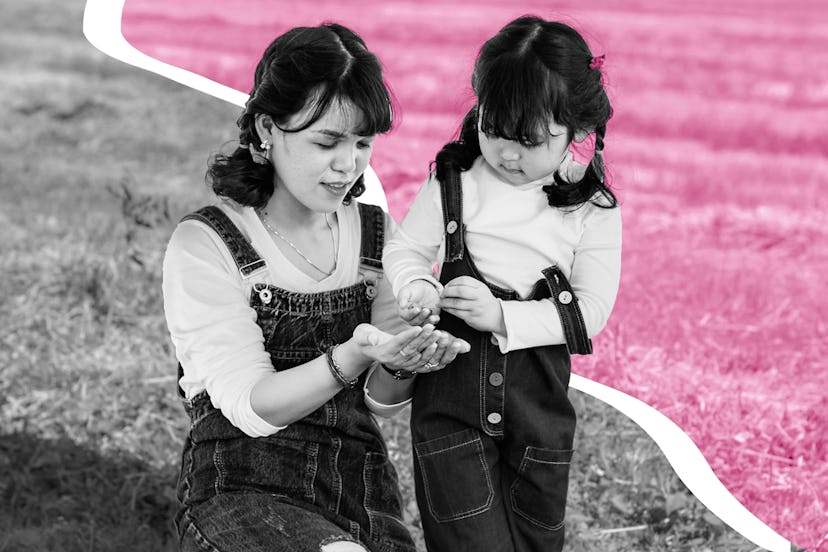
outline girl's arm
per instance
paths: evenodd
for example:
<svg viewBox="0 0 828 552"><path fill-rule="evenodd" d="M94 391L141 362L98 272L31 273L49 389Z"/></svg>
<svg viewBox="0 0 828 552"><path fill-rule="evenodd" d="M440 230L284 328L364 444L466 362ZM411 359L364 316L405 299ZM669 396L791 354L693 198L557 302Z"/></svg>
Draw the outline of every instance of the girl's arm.
<svg viewBox="0 0 828 552"><path fill-rule="evenodd" d="M409 404L413 391L414 379L395 379L385 370L375 364L370 371L365 385L366 403L374 413L386 417L394 415ZM377 287L378 293L372 305L372 323L382 330L394 334L409 328L409 324L399 316L397 305L387 274L385 272ZM460 352L466 352L466 344L442 331L436 347L447 354L446 359L452 359ZM390 216L386 214L386 244L395 234L395 223ZM427 351L426 357L432 356Z"/></svg>
<svg viewBox="0 0 828 552"><path fill-rule="evenodd" d="M431 283L438 291L442 289L433 271L434 264L438 262L444 234L439 182L432 176L424 184L412 203L407 214L388 240L383 253L383 264L395 298L406 284L421 278Z"/></svg>
<svg viewBox="0 0 828 552"><path fill-rule="evenodd" d="M593 338L604 328L615 302L620 280L621 254L621 218L620 207L605 209L594 207L585 219L583 237L575 250L572 270L569 279L583 316L588 336ZM551 299L536 301L500 301L506 333L494 333L502 352L543 345L562 344L566 342L557 308Z"/></svg>

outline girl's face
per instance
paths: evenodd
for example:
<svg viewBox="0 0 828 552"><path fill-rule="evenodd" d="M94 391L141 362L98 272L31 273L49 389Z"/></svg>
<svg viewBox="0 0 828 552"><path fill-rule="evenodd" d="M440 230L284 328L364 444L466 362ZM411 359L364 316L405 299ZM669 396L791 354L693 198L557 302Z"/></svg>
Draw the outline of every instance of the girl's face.
<svg viewBox="0 0 828 552"><path fill-rule="evenodd" d="M552 175L559 167L565 156L569 143L567 128L551 121L548 127L549 133L537 137L535 142L531 145L526 146L517 141L500 138L490 135L478 130L478 135L482 154L486 162L506 181L514 185L522 185ZM478 119L478 129L481 125Z"/></svg>
<svg viewBox="0 0 828 552"><path fill-rule="evenodd" d="M281 209L285 208L318 213L329 213L335 211L358 178L366 169L371 156L375 135L363 136L355 134L354 129L359 129L362 113L349 102L342 103L334 101L328 109L314 124L298 132L284 132L273 125L271 158L275 169L276 180L271 201ZM315 106L311 103L280 126L288 129L298 127L309 118Z"/></svg>

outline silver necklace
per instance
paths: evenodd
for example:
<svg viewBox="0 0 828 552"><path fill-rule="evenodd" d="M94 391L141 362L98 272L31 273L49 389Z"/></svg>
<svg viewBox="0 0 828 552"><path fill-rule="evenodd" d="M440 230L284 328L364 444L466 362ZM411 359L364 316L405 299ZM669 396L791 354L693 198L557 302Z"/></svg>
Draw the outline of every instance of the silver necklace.
<svg viewBox="0 0 828 552"><path fill-rule="evenodd" d="M332 225L329 220L327 214L325 214L325 221L329 230L334 253L334 263L333 268L329 271L323 270L289 240L285 237L275 228L268 222L267 217L268 213L266 211L257 209L256 212L264 225L270 232L288 245L311 266L328 277L335 272L337 263L336 254L336 247Z"/></svg>

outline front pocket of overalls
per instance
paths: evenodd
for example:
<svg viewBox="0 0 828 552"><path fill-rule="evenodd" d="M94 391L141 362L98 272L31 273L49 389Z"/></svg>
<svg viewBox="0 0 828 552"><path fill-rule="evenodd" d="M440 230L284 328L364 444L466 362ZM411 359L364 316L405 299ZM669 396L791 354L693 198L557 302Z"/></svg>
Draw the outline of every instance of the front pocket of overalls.
<svg viewBox="0 0 828 552"><path fill-rule="evenodd" d="M410 546L410 536L401 517L401 499L398 480L395 471L384 454L376 452L368 452L365 457L365 462L363 471L364 497L364 506L369 522L369 534L372 539L384 545L383 550L393 551L406 548L406 545Z"/></svg>
<svg viewBox="0 0 828 552"><path fill-rule="evenodd" d="M526 449L518 471L518 475L510 490L510 497L513 510L518 514L536 525L551 531L556 531L562 528L564 523L570 464L573 450L557 450L538 448L529 446Z"/></svg>
<svg viewBox="0 0 828 552"><path fill-rule="evenodd" d="M494 493L481 438L474 429L467 429L459 432L435 439L414 444L415 454L420 470L429 510L434 519L441 522L452 521L470 517L486 511L492 504Z"/></svg>

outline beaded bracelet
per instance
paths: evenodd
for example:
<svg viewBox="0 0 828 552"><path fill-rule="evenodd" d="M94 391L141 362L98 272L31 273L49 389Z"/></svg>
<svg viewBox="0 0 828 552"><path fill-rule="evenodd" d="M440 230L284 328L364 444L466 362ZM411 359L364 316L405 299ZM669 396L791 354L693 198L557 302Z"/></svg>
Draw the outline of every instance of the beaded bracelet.
<svg viewBox="0 0 828 552"><path fill-rule="evenodd" d="M356 387L358 383L358 377L349 380L344 374L339 366L334 359L333 354L336 345L332 345L327 348L326 353L326 359L330 370L335 379L344 387L351 389Z"/></svg>

